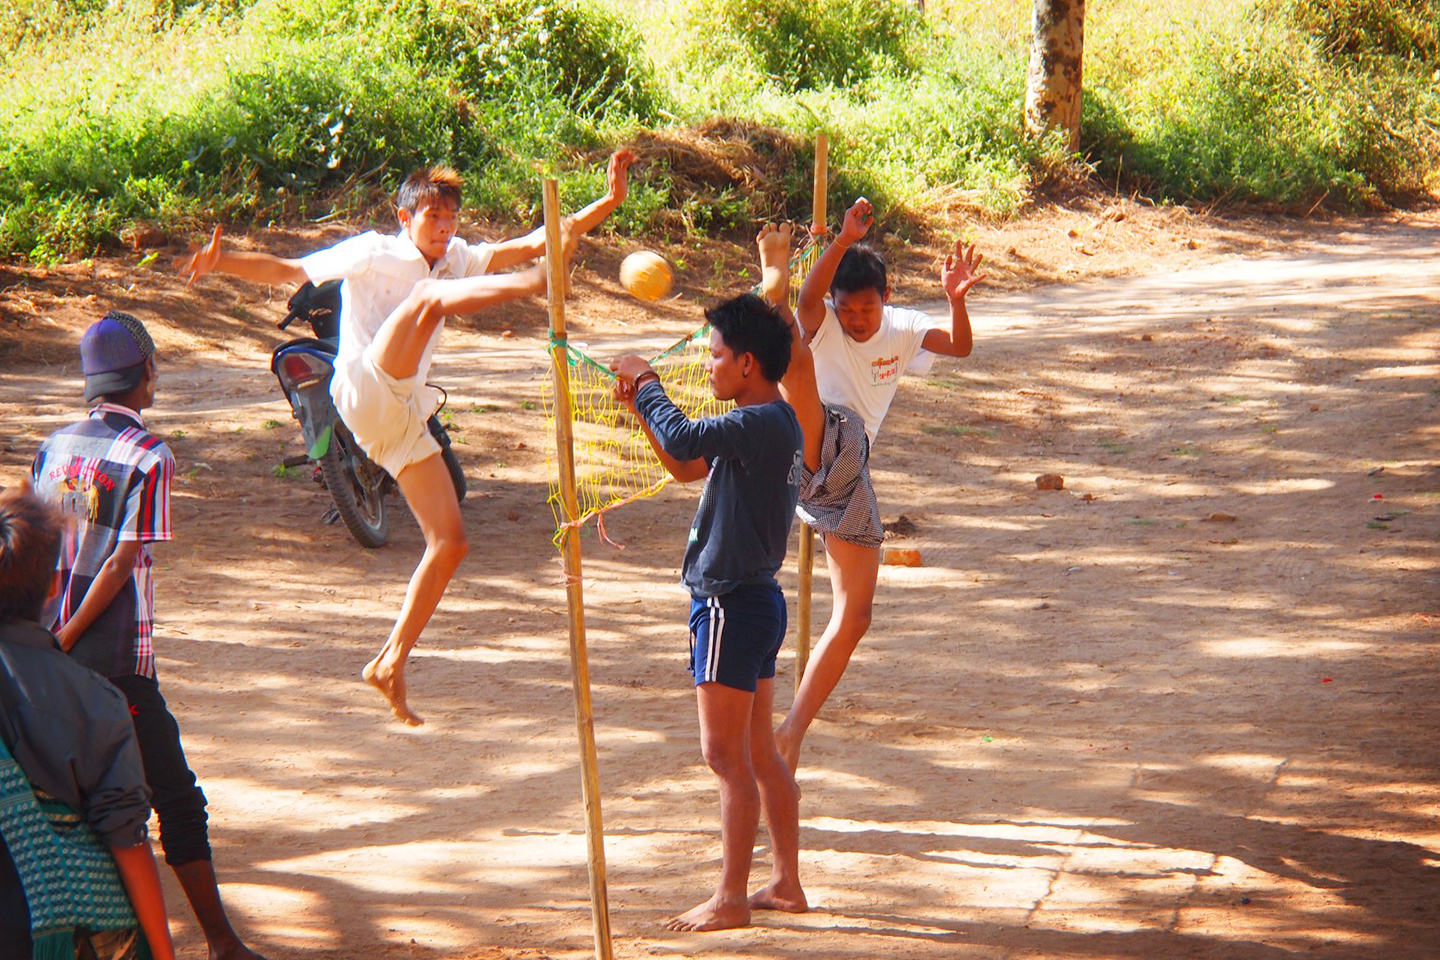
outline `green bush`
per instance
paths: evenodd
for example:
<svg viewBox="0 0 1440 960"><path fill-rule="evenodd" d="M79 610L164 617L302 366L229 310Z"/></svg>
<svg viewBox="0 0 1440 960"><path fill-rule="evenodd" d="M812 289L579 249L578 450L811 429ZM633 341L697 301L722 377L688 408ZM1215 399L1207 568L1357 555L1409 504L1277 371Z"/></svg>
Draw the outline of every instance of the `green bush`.
<svg viewBox="0 0 1440 960"><path fill-rule="evenodd" d="M691 56L708 68L716 58L750 57L759 73L788 91L819 89L826 86L843 87L884 74L903 73L914 69L920 57L920 41L926 32L923 19L904 0L699 0L691 10ZM714 36L717 27L724 37Z"/></svg>
<svg viewBox="0 0 1440 960"><path fill-rule="evenodd" d="M1124 70L1092 71L1084 106L1082 146L1106 180L1122 174L1137 188L1161 199L1255 201L1307 207L1319 202L1353 206L1403 200L1425 190L1440 160L1435 139L1440 103L1428 75L1381 63L1337 65L1283 13L1259 7L1224 32L1189 36L1183 49L1170 49L1164 66L1137 67L1133 58Z"/></svg>
<svg viewBox="0 0 1440 960"><path fill-rule="evenodd" d="M1440 4L1432 0L1280 0L1285 10L1302 31L1318 39L1328 54L1356 57L1381 55L1440 65Z"/></svg>

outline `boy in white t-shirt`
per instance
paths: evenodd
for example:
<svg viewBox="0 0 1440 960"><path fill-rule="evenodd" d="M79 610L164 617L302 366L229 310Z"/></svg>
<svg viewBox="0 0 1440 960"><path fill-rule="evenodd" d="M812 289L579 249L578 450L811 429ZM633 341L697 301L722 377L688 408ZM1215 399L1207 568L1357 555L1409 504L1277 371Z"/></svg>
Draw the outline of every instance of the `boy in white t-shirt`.
<svg viewBox="0 0 1440 960"><path fill-rule="evenodd" d="M214 270L273 285L343 279L340 342L330 391L338 412L365 453L395 478L425 537L426 551L412 576L397 620L381 651L363 669L362 677L383 694L397 718L414 726L424 722L407 706L404 663L468 549L455 488L426 422L438 403L438 394L424 382L447 316L466 314L546 291L546 274L541 263L514 274L496 272L534 260L544 252L544 229L497 243L468 244L455 236L461 202L460 178L452 169L436 167L418 171L404 181L397 196L398 234L366 233L297 260L223 248L218 226L210 243L190 258L182 270L193 280ZM567 219L562 229L567 257L580 236L601 222L626 199L632 152L623 149L609 159L606 194Z"/></svg>
<svg viewBox="0 0 1440 960"><path fill-rule="evenodd" d="M801 286L796 314L812 354L819 397L827 409L847 408L862 417L868 446L873 446L903 372L926 373L937 355L966 357L974 347L965 294L984 277L976 272L982 258L959 242L941 270L941 284L949 305L950 321L948 327L923 312L889 305L890 290L884 261L873 248L859 244L873 223L871 203L862 196L847 210L840 232L824 251ZM821 529L832 583L833 614L809 661L788 714L775 732L778 748L794 770L805 732L841 677L856 646L870 625L881 550L875 537L849 535L844 525L832 531ZM827 460L847 459L863 466L868 462L868 450L828 452ZM844 511L854 516L875 512L871 509ZM869 491L868 476L858 490Z"/></svg>

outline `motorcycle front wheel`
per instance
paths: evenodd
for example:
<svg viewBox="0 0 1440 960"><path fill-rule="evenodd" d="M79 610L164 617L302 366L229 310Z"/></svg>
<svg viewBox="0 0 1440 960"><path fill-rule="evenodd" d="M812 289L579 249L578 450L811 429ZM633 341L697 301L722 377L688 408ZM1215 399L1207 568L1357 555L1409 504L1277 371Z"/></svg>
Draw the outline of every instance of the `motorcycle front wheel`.
<svg viewBox="0 0 1440 960"><path fill-rule="evenodd" d="M336 423L327 451L319 461L323 478L340 518L357 542L368 548L377 548L384 545L388 538L388 521L385 497L388 475L365 455L343 424Z"/></svg>

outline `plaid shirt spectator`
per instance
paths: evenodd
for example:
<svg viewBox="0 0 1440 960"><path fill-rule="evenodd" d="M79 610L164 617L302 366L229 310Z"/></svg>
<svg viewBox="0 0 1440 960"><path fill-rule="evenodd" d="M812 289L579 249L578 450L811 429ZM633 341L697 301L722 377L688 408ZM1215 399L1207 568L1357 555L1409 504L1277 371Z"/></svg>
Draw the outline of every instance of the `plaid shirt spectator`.
<svg viewBox="0 0 1440 960"><path fill-rule="evenodd" d="M172 539L168 507L175 460L164 442L147 431L138 412L104 401L93 408L87 419L57 431L43 443L31 468L37 495L57 505L72 522L60 554L61 593L46 609L42 623L54 631L73 616L109 555L122 540L142 543L130 581L69 651L78 662L109 678L133 674L154 678L152 557L148 544Z"/></svg>

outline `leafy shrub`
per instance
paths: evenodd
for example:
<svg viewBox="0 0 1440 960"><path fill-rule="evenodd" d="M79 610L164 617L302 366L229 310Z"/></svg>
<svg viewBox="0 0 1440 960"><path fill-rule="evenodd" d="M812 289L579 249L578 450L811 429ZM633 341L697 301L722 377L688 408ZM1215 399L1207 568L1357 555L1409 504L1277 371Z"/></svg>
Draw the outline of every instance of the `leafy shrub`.
<svg viewBox="0 0 1440 960"><path fill-rule="evenodd" d="M1353 56L1380 55L1440 64L1440 4L1432 0L1281 0L1288 14L1302 31L1320 40L1327 54Z"/></svg>
<svg viewBox="0 0 1440 960"><path fill-rule="evenodd" d="M898 0L700 0L692 10L692 55L707 65L716 56L751 56L760 73L791 91L847 86L885 73L903 73L914 69L920 57L919 42L925 32L924 21L909 3ZM725 34L731 43L716 43L715 27Z"/></svg>

